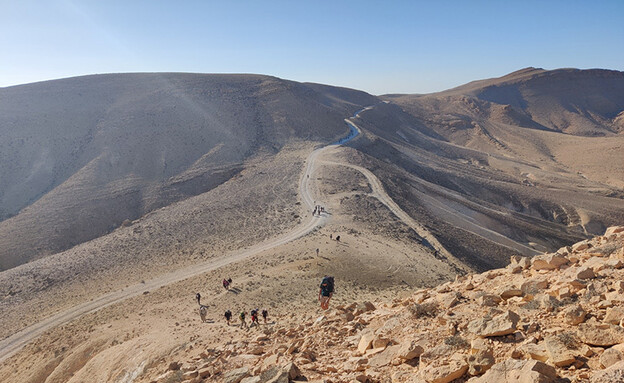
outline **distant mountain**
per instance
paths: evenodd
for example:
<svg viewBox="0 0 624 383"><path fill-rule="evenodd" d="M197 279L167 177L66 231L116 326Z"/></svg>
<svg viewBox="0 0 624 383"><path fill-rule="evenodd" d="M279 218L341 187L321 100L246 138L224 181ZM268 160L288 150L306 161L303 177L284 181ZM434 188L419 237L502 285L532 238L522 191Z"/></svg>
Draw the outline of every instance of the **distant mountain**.
<svg viewBox="0 0 624 383"><path fill-rule="evenodd" d="M364 134L350 144L347 161L370 169L381 179L387 192L405 211L434 235L447 250L478 270L505 265L510 253L537 254L603 232L606 227L624 222L624 73L615 71L563 69L551 71L529 68L499 78L477 81L443 92L424 95L389 95L379 98L360 91L319 84L299 83L261 75L145 74L116 74L79 77L0 89L0 271L64 250L99 237L154 210L202 194L245 174L255 174L254 158L272 158L289 146L331 143L348 131L343 119L373 104L356 119ZM170 227L161 235L198 237L193 225L206 223L204 217L200 223L189 220L182 230ZM129 245L118 242L115 252L125 252ZM218 195L210 195L218 207ZM288 198L297 192L294 184Z"/></svg>
<svg viewBox="0 0 624 383"><path fill-rule="evenodd" d="M260 75L118 74L89 76L37 83L0 89L0 271L48 254L55 253L104 234L127 220L133 220L155 209L209 190L233 177L245 168L245 160L261 153L275 153L294 140L330 141L346 131L343 119L364 105L375 103L378 99L363 92L311 84L307 85Z"/></svg>
<svg viewBox="0 0 624 383"><path fill-rule="evenodd" d="M391 95L383 97L390 103L362 115L362 124L370 133L367 141L360 141L358 147L378 176L385 179L387 187L402 204L440 236L452 251L467 258L467 262L486 268L504 264L510 248L529 255L531 248L539 250L551 249L587 235L601 233L606 226L624 221L624 137L621 124L624 107L624 73L615 71L563 69L551 71L529 68L500 78L477 81L443 92L425 95Z"/></svg>

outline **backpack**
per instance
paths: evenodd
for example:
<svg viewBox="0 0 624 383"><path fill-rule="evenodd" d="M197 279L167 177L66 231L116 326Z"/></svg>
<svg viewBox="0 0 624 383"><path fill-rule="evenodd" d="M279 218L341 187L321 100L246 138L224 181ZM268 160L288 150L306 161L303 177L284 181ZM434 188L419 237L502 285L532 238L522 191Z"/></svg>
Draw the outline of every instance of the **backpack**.
<svg viewBox="0 0 624 383"><path fill-rule="evenodd" d="M321 283L321 289L322 289L324 293L333 293L334 291L334 277L332 276L328 276L324 277Z"/></svg>

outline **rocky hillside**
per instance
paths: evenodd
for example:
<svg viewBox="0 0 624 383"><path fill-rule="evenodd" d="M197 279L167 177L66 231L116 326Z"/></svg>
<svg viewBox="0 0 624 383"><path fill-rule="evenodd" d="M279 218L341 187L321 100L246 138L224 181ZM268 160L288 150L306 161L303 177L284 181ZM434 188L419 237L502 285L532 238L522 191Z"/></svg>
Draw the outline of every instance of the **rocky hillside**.
<svg viewBox="0 0 624 383"><path fill-rule="evenodd" d="M365 93L326 86L307 85L261 75L222 75L159 73L155 74L117 74L86 76L4 88L0 92L0 271L52 254L57 253L106 234L126 221L132 221L162 207L209 191L238 175L258 156L276 154L288 143L306 141L330 142L347 131L343 119L363 107L377 102L376 98Z"/></svg>
<svg viewBox="0 0 624 383"><path fill-rule="evenodd" d="M604 235L561 248L556 252L529 258L513 256L508 267L458 278L435 288L416 291L411 296L388 303L356 303L332 308L320 317L295 312L290 319L241 331L224 324L218 337L228 342L207 343L197 337L145 371L137 380L148 382L210 382L243 383L305 381L330 382L411 382L454 383L515 382L520 383L575 382L624 382L624 226L608 228Z"/></svg>

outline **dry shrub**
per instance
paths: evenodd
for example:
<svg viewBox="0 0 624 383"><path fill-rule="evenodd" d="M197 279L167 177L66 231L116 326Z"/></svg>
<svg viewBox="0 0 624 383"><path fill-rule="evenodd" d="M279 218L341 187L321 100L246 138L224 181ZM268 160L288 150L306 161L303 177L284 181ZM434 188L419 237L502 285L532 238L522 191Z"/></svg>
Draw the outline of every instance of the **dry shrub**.
<svg viewBox="0 0 624 383"><path fill-rule="evenodd" d="M435 317L438 311L437 303L432 302L420 304L416 303L409 307L410 312L415 318L430 317Z"/></svg>

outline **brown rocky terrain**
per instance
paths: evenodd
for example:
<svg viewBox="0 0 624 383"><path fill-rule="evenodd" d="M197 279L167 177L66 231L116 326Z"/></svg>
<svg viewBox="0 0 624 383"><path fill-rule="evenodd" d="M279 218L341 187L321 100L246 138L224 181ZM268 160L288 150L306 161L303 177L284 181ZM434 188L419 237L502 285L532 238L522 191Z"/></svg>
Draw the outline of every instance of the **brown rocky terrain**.
<svg viewBox="0 0 624 383"><path fill-rule="evenodd" d="M215 338L207 338L198 334L143 371L135 381L139 382L210 381L230 383L308 381L341 382L544 382L620 382L624 377L624 227L610 227L603 235L533 258L513 256L509 267L461 277L433 288L419 290L389 302L355 302L337 305L321 315L300 312L276 323L262 324L256 328L240 329L238 319L231 327L223 323L212 325Z"/></svg>
<svg viewBox="0 0 624 383"><path fill-rule="evenodd" d="M285 381L285 377L315 381L514 381L607 381L621 372L620 367L603 368L608 358L619 358L621 323L609 323L622 307L622 230L606 228L624 222L622 109L622 72L530 69L431 95L373 96L353 90L252 75L143 74L92 76L0 89L0 270L0 322L0 374L2 382L74 382ZM256 307L269 309L269 323L248 330L226 325L221 317L227 308L236 313ZM316 297L321 276L335 275L338 289L328 312L320 311ZM200 321L194 296L199 291L208 311L207 322ZM329 145L355 130L360 133L344 146ZM225 292L219 283L226 275L234 279L234 289ZM313 218L312 207L320 202L327 212ZM595 344L597 337L612 337L617 344Z"/></svg>

